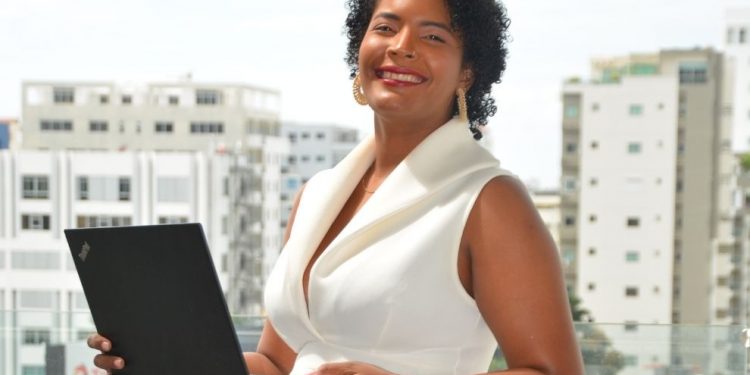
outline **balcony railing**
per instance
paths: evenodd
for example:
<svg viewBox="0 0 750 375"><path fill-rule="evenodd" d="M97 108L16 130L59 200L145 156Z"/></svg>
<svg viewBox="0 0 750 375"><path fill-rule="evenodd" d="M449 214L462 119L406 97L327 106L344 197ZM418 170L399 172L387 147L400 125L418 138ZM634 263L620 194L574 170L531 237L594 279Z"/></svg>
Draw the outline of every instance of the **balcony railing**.
<svg viewBox="0 0 750 375"><path fill-rule="evenodd" d="M623 324L578 323L576 329L587 374L602 375L629 375L633 374L676 375L699 374L748 375L748 340L745 327L737 326ZM96 375L105 373L95 369L91 363L93 357L96 353L86 347L85 338L95 329L89 312L12 311L0 311L0 375L23 375L34 374L57 375L83 374ZM264 318L249 316L234 316L234 322L243 351L252 351L256 349ZM498 351L491 365L490 370L504 369L506 365L502 354Z"/></svg>

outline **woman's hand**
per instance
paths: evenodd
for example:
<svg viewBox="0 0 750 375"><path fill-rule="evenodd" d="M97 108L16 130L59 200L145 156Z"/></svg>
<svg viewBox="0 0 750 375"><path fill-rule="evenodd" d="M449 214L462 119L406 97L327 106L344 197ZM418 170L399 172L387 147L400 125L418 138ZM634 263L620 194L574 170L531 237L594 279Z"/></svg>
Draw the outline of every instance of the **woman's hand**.
<svg viewBox="0 0 750 375"><path fill-rule="evenodd" d="M112 345L110 341L104 337L98 334L94 334L88 337L87 342L88 346L93 349L100 350L103 354L99 354L94 357L94 365L107 371L118 370L124 368L125 363L123 358L105 354L112 349Z"/></svg>
<svg viewBox="0 0 750 375"><path fill-rule="evenodd" d="M315 371L308 375L396 375L394 374L374 365L358 362L340 362L338 363L329 363L322 365Z"/></svg>

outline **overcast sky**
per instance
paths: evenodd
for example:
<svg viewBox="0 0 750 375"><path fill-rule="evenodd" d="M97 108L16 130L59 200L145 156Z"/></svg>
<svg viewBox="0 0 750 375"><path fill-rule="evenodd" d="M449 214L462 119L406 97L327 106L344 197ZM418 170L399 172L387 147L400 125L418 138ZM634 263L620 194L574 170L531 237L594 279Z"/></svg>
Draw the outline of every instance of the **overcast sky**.
<svg viewBox="0 0 750 375"><path fill-rule="evenodd" d="M119 1L89 0L0 0L0 116L20 117L20 87L22 80L99 80L136 83L176 80L189 71L198 82L237 82L279 89L282 94L282 121L340 124L371 132L372 115L368 108L357 106L351 98L351 83L343 60L346 43L341 31L345 14L343 0L294 0L276 1L254 0L141 0ZM506 0L511 22L510 58L503 83L493 90L500 110L490 122L494 152L504 166L526 180L547 188L558 186L560 159L560 88L564 77L588 75L590 58L639 52L655 52L662 48L687 48L711 46L721 48L724 9L720 0Z"/></svg>

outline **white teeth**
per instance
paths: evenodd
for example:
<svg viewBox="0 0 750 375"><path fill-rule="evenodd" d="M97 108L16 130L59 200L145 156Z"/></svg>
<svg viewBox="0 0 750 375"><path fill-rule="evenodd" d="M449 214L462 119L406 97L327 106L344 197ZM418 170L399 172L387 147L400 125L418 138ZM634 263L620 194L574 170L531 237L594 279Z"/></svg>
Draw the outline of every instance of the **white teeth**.
<svg viewBox="0 0 750 375"><path fill-rule="evenodd" d="M422 79L419 77L414 75L389 72L383 72L382 78L387 79L407 82L414 83L421 83Z"/></svg>

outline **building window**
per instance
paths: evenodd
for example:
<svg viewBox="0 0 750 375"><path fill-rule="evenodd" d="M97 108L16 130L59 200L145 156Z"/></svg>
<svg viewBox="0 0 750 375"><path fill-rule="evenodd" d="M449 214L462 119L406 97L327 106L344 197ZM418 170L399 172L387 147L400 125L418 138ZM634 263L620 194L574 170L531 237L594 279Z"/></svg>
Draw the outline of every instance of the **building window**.
<svg viewBox="0 0 750 375"><path fill-rule="evenodd" d="M168 104L172 106L176 106L179 105L179 97L175 95L170 95L168 98Z"/></svg>
<svg viewBox="0 0 750 375"><path fill-rule="evenodd" d="M634 287L630 286L632 287L626 287L625 290L625 296L628 297L637 297L639 293L638 287Z"/></svg>
<svg viewBox="0 0 750 375"><path fill-rule="evenodd" d="M680 64L679 68L679 72L680 84L702 84L707 82L708 76L707 72L709 68L705 62L698 62L696 63L684 63ZM740 37L744 39L744 29L742 29L740 33Z"/></svg>
<svg viewBox="0 0 750 375"><path fill-rule="evenodd" d="M103 94L99 96L99 103L103 105L105 105L109 103L109 95Z"/></svg>
<svg viewBox="0 0 750 375"><path fill-rule="evenodd" d="M575 218L572 216L566 216L564 220L565 227L566 226L574 226L575 224Z"/></svg>
<svg viewBox="0 0 750 375"><path fill-rule="evenodd" d="M177 203L182 202L189 202L191 194L190 183L190 179L186 177L159 177L157 180L157 202L164 202ZM244 197L244 191L240 194Z"/></svg>
<svg viewBox="0 0 750 375"><path fill-rule="evenodd" d="M156 122L155 125L155 132L158 133L172 133L173 131L173 123L171 122Z"/></svg>
<svg viewBox="0 0 750 375"><path fill-rule="evenodd" d="M160 216L158 219L158 223L161 224L180 224L187 223L189 219L187 218L189 217L179 216Z"/></svg>
<svg viewBox="0 0 750 375"><path fill-rule="evenodd" d="M589 216L589 221L590 223L594 223L597 222L597 216L593 214Z"/></svg>
<svg viewBox="0 0 750 375"><path fill-rule="evenodd" d="M641 116L643 113L643 105L639 104L631 104L629 108L629 114L632 116Z"/></svg>
<svg viewBox="0 0 750 375"><path fill-rule="evenodd" d="M296 164L297 159L296 156L292 155L291 154L288 158L288 163L292 165Z"/></svg>
<svg viewBox="0 0 750 375"><path fill-rule="evenodd" d="M640 253L636 251L627 251L625 257L626 262L631 263L637 263L640 259Z"/></svg>
<svg viewBox="0 0 750 375"><path fill-rule="evenodd" d="M576 191L577 187L577 181L575 177L568 176L564 176L563 179L563 187L566 192L572 192Z"/></svg>
<svg viewBox="0 0 750 375"><path fill-rule="evenodd" d="M324 140L325 138L325 133L321 132L319 132L316 134L316 138L319 140Z"/></svg>
<svg viewBox="0 0 750 375"><path fill-rule="evenodd" d="M634 332L638 330L638 323L635 321L626 321L624 324L624 330L627 332Z"/></svg>
<svg viewBox="0 0 750 375"><path fill-rule="evenodd" d="M22 334L23 338L23 343L26 345L34 345L45 344L50 342L50 330L43 328L39 328L37 329L24 329Z"/></svg>
<svg viewBox="0 0 750 375"><path fill-rule="evenodd" d="M308 162L310 161L310 157L308 155L304 155L301 157L301 161L304 162Z"/></svg>
<svg viewBox="0 0 750 375"><path fill-rule="evenodd" d="M224 124L221 122L191 122L190 129L191 133L196 134L224 134Z"/></svg>
<svg viewBox="0 0 750 375"><path fill-rule="evenodd" d="M85 215L80 215L76 217L77 228L92 228L101 227L124 226L129 226L133 223L131 217L125 216L92 215L84 216Z"/></svg>
<svg viewBox="0 0 750 375"><path fill-rule="evenodd" d="M98 121L90 121L89 124L89 130L92 132L107 132L108 130L108 122L106 121L100 121L96 120Z"/></svg>
<svg viewBox="0 0 750 375"><path fill-rule="evenodd" d="M741 28L739 29L738 42L740 44L745 44L746 42L746 37L747 32L745 28Z"/></svg>
<svg viewBox="0 0 750 375"><path fill-rule="evenodd" d="M129 201L131 193L130 177L121 177L99 176L94 177L82 176L77 177L78 200L106 201Z"/></svg>
<svg viewBox="0 0 750 375"><path fill-rule="evenodd" d="M301 134L301 138L304 139L309 139L310 137L310 133L308 132L302 132Z"/></svg>
<svg viewBox="0 0 750 375"><path fill-rule="evenodd" d="M122 201L129 201L130 199L130 178L126 177L120 177L119 180L119 200Z"/></svg>
<svg viewBox="0 0 750 375"><path fill-rule="evenodd" d="M221 93L216 90L196 90L196 105L216 105L221 104Z"/></svg>
<svg viewBox="0 0 750 375"><path fill-rule="evenodd" d="M591 149L595 150L598 149L599 145L597 141L592 141L590 145Z"/></svg>
<svg viewBox="0 0 750 375"><path fill-rule="evenodd" d="M575 153L577 150L577 144L572 142L570 142L566 144L566 152L569 153Z"/></svg>
<svg viewBox="0 0 750 375"><path fill-rule="evenodd" d="M48 199L49 195L49 184L47 176L23 176L22 181L22 195L24 199Z"/></svg>
<svg viewBox="0 0 750 375"><path fill-rule="evenodd" d="M595 256L597 252L596 248L592 247L590 249L589 247L588 254L591 256Z"/></svg>
<svg viewBox="0 0 750 375"><path fill-rule="evenodd" d="M68 120L40 120L40 131L72 131L73 128L72 121Z"/></svg>
<svg viewBox="0 0 750 375"><path fill-rule="evenodd" d="M632 142L628 143L628 153L631 154L640 154L642 149L642 146L640 142Z"/></svg>
<svg viewBox="0 0 750 375"><path fill-rule="evenodd" d="M61 266L59 254L60 253L47 251L43 252L35 251L11 251L11 268L19 270L59 270Z"/></svg>
<svg viewBox="0 0 750 375"><path fill-rule="evenodd" d="M592 111L594 112L598 112L600 108L600 105L597 103L593 103L592 106Z"/></svg>
<svg viewBox="0 0 750 375"><path fill-rule="evenodd" d="M636 217L628 217L626 223L627 223L627 227L639 227L640 223L640 219Z"/></svg>
<svg viewBox="0 0 750 375"><path fill-rule="evenodd" d="M132 95L122 95L121 99L121 103L124 105L128 105L132 104Z"/></svg>
<svg viewBox="0 0 750 375"><path fill-rule="evenodd" d="M577 118L579 114L579 109L577 105L568 104L565 108L564 112L564 116L567 118Z"/></svg>
<svg viewBox="0 0 750 375"><path fill-rule="evenodd" d="M288 136L290 143L296 143L297 139L297 134L295 133L289 133Z"/></svg>
<svg viewBox="0 0 750 375"><path fill-rule="evenodd" d="M594 291L596 288L596 284L594 283L588 283L587 285L587 289L590 291Z"/></svg>
<svg viewBox="0 0 750 375"><path fill-rule="evenodd" d="M74 89L65 87L54 87L53 90L53 102L56 104L70 104L74 103Z"/></svg>
<svg viewBox="0 0 750 375"><path fill-rule="evenodd" d="M24 364L21 368L21 375L46 375L46 371L45 366L25 365Z"/></svg>
<svg viewBox="0 0 750 375"><path fill-rule="evenodd" d="M41 214L23 214L21 217L21 228L25 230L50 230L50 216Z"/></svg>
<svg viewBox="0 0 750 375"><path fill-rule="evenodd" d="M319 155L316 157L316 161L319 162L324 162L325 160L325 156L323 155Z"/></svg>
<svg viewBox="0 0 750 375"><path fill-rule="evenodd" d="M576 257L576 253L575 249L571 248L564 248L562 252L562 259L563 263L565 266L569 266L574 263Z"/></svg>

